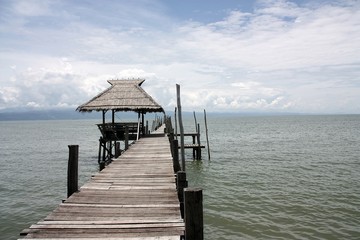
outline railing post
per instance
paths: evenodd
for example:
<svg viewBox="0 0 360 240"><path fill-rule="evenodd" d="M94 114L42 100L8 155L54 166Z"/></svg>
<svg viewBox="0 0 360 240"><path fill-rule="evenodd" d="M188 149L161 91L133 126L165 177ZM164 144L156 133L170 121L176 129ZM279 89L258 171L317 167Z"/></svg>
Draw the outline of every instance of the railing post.
<svg viewBox="0 0 360 240"><path fill-rule="evenodd" d="M185 240L204 240L203 227L203 200L202 189L196 188L184 188L185 219L184 217L185 225Z"/></svg>
<svg viewBox="0 0 360 240"><path fill-rule="evenodd" d="M70 197L73 193L78 191L78 160L79 146L77 145L68 145L69 151L68 167L67 182L67 197Z"/></svg>
<svg viewBox="0 0 360 240"><path fill-rule="evenodd" d="M176 173L181 170L180 164L179 161L178 144L178 140L173 140L172 143L173 162L174 173Z"/></svg>
<svg viewBox="0 0 360 240"><path fill-rule="evenodd" d="M120 142L116 142L115 147L115 158L117 158L121 155Z"/></svg>
<svg viewBox="0 0 360 240"><path fill-rule="evenodd" d="M127 150L129 146L129 127L127 126L125 126L125 150Z"/></svg>
<svg viewBox="0 0 360 240"><path fill-rule="evenodd" d="M102 142L102 137L100 137L99 142L99 146L98 159L98 163L99 165L102 159L101 156Z"/></svg>
<svg viewBox="0 0 360 240"><path fill-rule="evenodd" d="M178 196L180 204L181 217L184 218L184 188L187 188L188 184L187 180L186 179L186 172L182 171L178 171L176 175L177 175L177 186Z"/></svg>

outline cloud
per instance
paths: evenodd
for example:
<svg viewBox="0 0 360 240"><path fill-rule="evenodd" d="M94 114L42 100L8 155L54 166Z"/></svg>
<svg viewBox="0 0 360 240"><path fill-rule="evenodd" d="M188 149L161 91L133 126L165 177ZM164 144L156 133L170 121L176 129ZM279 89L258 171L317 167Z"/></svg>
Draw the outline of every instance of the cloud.
<svg viewBox="0 0 360 240"><path fill-rule="evenodd" d="M50 15L51 13L49 6L51 3L51 1L41 0L43 1L27 0L22 0L20 1L14 1L13 4L13 9L16 14L24 16L28 16L33 17L37 16Z"/></svg>
<svg viewBox="0 0 360 240"><path fill-rule="evenodd" d="M172 109L176 102L175 83L181 84L183 108L190 111L204 108L215 111L253 111L332 112L360 112L355 106L360 99L359 59L360 53L360 4L356 1L342 1L298 3L294 1L257 1L252 11L232 8L222 17L212 21L197 21L173 19L166 14L167 2L143 0L138 3L114 2L88 4L69 1L38 1L29 7L26 1L16 1L1 7L0 30L2 36L0 48L0 109L12 106L75 106L88 100L110 85L105 81L114 78L147 78L143 86L165 108Z"/></svg>
<svg viewBox="0 0 360 240"><path fill-rule="evenodd" d="M300 7L293 3L274 1L260 7L253 13L244 13L240 11L232 11L227 18L221 21L205 25L200 23L190 23L181 29L186 39L179 43L185 50L193 52L196 58L200 58L204 61L211 61L215 59L222 64L236 68L247 68L259 70L273 70L302 68L326 65L350 64L357 61L360 51L358 46L359 34L357 30L360 19L359 3L355 7L351 5L345 7L339 6L324 6L316 9ZM349 39L355 37L354 41Z"/></svg>

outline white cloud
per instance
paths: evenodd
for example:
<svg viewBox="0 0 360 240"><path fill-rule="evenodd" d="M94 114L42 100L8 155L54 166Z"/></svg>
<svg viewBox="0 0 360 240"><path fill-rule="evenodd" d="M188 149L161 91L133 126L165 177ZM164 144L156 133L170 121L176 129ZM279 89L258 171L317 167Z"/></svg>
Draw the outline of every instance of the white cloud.
<svg viewBox="0 0 360 240"><path fill-rule="evenodd" d="M51 12L49 6L51 3L51 1L44 0L40 1L32 0L22 0L18 1L14 1L13 4L13 8L16 14L18 14L24 16L32 16L30 17L36 16L49 15Z"/></svg>
<svg viewBox="0 0 360 240"><path fill-rule="evenodd" d="M8 104L12 104L17 103L17 100L20 94L18 89L14 87L1 87L0 90L0 103Z"/></svg>
<svg viewBox="0 0 360 240"><path fill-rule="evenodd" d="M103 6L97 3L90 5L65 1L38 2L32 6L28 6L26 1L14 1L13 15L8 11L2 10L7 18L1 17L0 32L5 37L0 40L0 67L1 75L0 108L17 105L60 106L77 106L109 86L106 80L114 78L146 78L143 88L166 108L172 109L176 104L175 83L181 84L184 110L206 109L217 111L245 111L250 110L316 112L360 112L355 106L360 100L359 58L360 54L360 5L357 1L299 4L293 1L274 0L258 2L252 12L231 9L223 19L209 23L173 20L164 14L166 9L161 2L144 2L146 9L141 4L118 2ZM32 16L39 16L50 24L41 24ZM114 14L120 5L124 5L120 14ZM134 19L134 11L138 13Z"/></svg>

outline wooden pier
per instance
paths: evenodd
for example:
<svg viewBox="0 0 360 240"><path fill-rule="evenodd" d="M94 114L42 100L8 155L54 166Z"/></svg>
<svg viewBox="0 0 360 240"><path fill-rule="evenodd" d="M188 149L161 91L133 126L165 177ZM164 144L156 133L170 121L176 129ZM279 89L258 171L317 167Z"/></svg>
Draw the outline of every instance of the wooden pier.
<svg viewBox="0 0 360 240"><path fill-rule="evenodd" d="M24 230L21 234L26 239L97 239L124 239L133 240L137 239L150 240L179 240L184 233L185 229L184 221L181 216L178 196L173 168L173 163L169 141L165 134L155 134L150 137L142 138L132 145L118 158L100 172L94 175L89 182L82 186L79 191L73 194L61 204L43 220ZM159 128L158 132L164 132L163 128Z"/></svg>
<svg viewBox="0 0 360 240"><path fill-rule="evenodd" d="M102 111L103 121L98 126L102 135L99 140L99 152L98 159L100 171L78 190L78 159L79 145L69 145L68 186L68 198L61 203L57 208L44 219L21 232L22 239L40 239L45 240L56 239L79 240L91 239L126 240L203 240L203 225L202 190L197 188L187 188L185 167L184 148L192 148L194 157L201 160L201 150L202 146L200 142L200 126L197 124L197 133L185 134L192 137L192 144L184 146L184 136L181 117L181 107L179 107L179 118L181 137L181 168L179 163L178 142L175 138L170 117L166 117L163 108L159 105L140 87L144 80L139 78L132 80L111 80L107 81L113 85L76 109L81 112ZM138 122L115 123L115 113L119 111L133 111L138 113ZM165 127L158 116L153 123L153 133L148 134L148 123L145 128L144 115L148 112L159 112L164 113ZM111 122L106 122L106 114L110 110L112 114ZM124 141L124 152L120 148L120 141ZM130 144L129 140L136 140L134 144Z"/></svg>

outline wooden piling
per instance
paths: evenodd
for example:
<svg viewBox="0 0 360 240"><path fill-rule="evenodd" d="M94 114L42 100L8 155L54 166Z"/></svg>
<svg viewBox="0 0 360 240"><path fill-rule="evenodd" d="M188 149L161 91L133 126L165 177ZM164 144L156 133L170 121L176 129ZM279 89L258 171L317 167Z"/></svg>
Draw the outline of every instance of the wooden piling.
<svg viewBox="0 0 360 240"><path fill-rule="evenodd" d="M127 150L129 146L129 127L127 126L125 126L125 137L124 135L125 141L125 150Z"/></svg>
<svg viewBox="0 0 360 240"><path fill-rule="evenodd" d="M136 141L138 141L140 136L140 120L141 122L140 117L139 115L137 126L137 130ZM140 116L140 113L139 114Z"/></svg>
<svg viewBox="0 0 360 240"><path fill-rule="evenodd" d="M120 142L116 142L115 147L115 158L117 158L121 155Z"/></svg>
<svg viewBox="0 0 360 240"><path fill-rule="evenodd" d="M102 160L101 155L102 142L103 140L102 139L104 138L100 137L99 140L99 144L98 159L98 164L100 164Z"/></svg>
<svg viewBox="0 0 360 240"><path fill-rule="evenodd" d="M196 115L195 110L193 113L195 124L195 131L198 132L197 126L198 126Z"/></svg>
<svg viewBox="0 0 360 240"><path fill-rule="evenodd" d="M181 170L180 164L179 161L178 144L178 140L174 139L173 141L172 139L172 144L171 144L173 151L172 149L173 157L173 161L174 173L176 173Z"/></svg>
<svg viewBox="0 0 360 240"><path fill-rule="evenodd" d="M197 160L201 160L201 148L200 133L200 124L198 124L197 129L197 143L198 145L196 157Z"/></svg>
<svg viewBox="0 0 360 240"><path fill-rule="evenodd" d="M184 196L185 214L184 218L185 224L185 240L204 240L203 227L203 200L202 189L196 188L184 188Z"/></svg>
<svg viewBox="0 0 360 240"><path fill-rule="evenodd" d="M177 105L179 122L180 134L181 157L182 167L182 171L184 171L186 170L185 163L185 159L184 142L184 129L182 119L181 101L180 96L180 85L176 84L177 96Z"/></svg>
<svg viewBox="0 0 360 240"><path fill-rule="evenodd" d="M177 107L175 107L174 117L175 125L175 138L177 141Z"/></svg>
<svg viewBox="0 0 360 240"><path fill-rule="evenodd" d="M180 209L182 218L184 218L184 189L188 187L188 183L186 179L186 172L182 171L178 171L176 175L177 187L178 196L180 204Z"/></svg>
<svg viewBox="0 0 360 240"><path fill-rule="evenodd" d="M69 197L74 193L78 191L78 160L79 146L77 145L68 145L69 151L68 167L67 184L67 197Z"/></svg>
<svg viewBox="0 0 360 240"><path fill-rule="evenodd" d="M209 143L208 134L207 119L206 115L206 111L204 108L204 113L205 129L206 136L207 146L208 156L208 160L210 160L210 150Z"/></svg>

